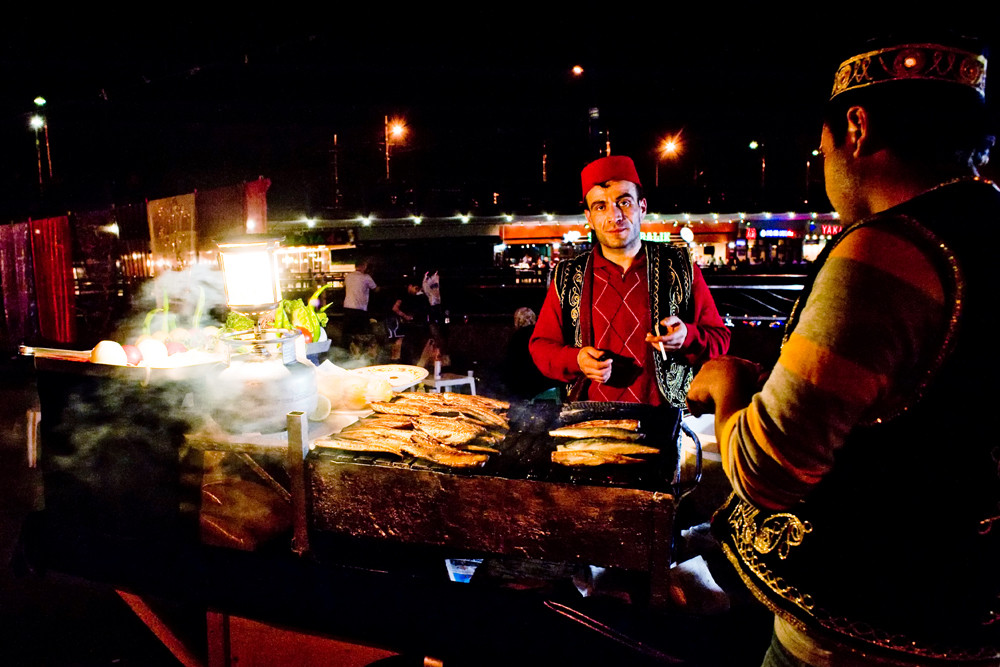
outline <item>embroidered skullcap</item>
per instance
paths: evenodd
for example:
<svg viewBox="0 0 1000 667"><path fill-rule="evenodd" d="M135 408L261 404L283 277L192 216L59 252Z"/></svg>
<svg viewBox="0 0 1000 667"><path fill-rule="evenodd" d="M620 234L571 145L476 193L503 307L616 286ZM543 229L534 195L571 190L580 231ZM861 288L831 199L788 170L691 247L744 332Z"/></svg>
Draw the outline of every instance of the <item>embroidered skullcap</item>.
<svg viewBox="0 0 1000 667"><path fill-rule="evenodd" d="M594 161L587 165L581 172L582 195L585 201L587 194L592 187L613 180L620 180L629 181L641 187L641 184L634 163L631 158L624 156L607 156Z"/></svg>
<svg viewBox="0 0 1000 667"><path fill-rule="evenodd" d="M987 60L985 56L967 49L928 41L924 42L904 43L865 52L847 59L838 67L830 99L847 91L890 82L909 81L934 81L952 84L975 91L981 99L985 98L986 72Z"/></svg>

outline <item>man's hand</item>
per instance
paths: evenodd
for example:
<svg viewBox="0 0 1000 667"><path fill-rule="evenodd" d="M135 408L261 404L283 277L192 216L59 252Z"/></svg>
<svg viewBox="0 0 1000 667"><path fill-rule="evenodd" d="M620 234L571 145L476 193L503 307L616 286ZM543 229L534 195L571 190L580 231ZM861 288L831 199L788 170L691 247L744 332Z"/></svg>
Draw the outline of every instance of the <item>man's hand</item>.
<svg viewBox="0 0 1000 667"><path fill-rule="evenodd" d="M581 371L585 377L593 381L601 383L607 382L611 375L612 371L612 359L600 360L604 353L602 350L588 346L580 349L578 353L577 360Z"/></svg>
<svg viewBox="0 0 1000 667"><path fill-rule="evenodd" d="M730 415L748 405L754 393L759 390L766 376L761 366L753 362L735 357L724 356L706 362L691 383L687 397L687 406L694 416L715 412L717 423L726 421Z"/></svg>
<svg viewBox="0 0 1000 667"><path fill-rule="evenodd" d="M644 339L659 351L661 342L663 351L667 352L679 350L686 339L687 333L687 325L674 314L660 321L659 336L652 333L647 333Z"/></svg>

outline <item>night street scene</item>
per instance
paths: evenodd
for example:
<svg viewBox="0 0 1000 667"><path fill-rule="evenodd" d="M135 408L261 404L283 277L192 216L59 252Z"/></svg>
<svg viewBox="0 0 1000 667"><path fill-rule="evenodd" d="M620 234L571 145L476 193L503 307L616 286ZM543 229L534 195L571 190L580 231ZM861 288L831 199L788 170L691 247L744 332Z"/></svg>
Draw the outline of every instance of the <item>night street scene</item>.
<svg viewBox="0 0 1000 667"><path fill-rule="evenodd" d="M913 67L946 91L928 109L978 94L970 133L1000 129L995 81L976 91L1000 32L977 3L954 15L849 19L834 6L809 16L786 8L690 9L607 6L326 7L312 15L298 7L118 15L110 10L11 9L0 25L0 610L0 663L14 665L649 665L753 667L764 665L1000 665L1000 643L983 648L973 631L953 644L936 611L920 621L933 639L914 641L895 611L924 612L876 572L879 550L901 542L875 530L884 521L933 535L900 577L930 561L961 571L967 555L957 533L873 510L858 497L839 506L858 520L856 558L874 568L860 595L847 585L855 568L799 591L795 556L842 543L811 503L840 503L831 489L860 456L851 400L872 425L903 414L889 437L901 442L925 425L895 382L904 375L935 401L972 365L958 322L986 337L975 279L991 265L987 194L932 209L969 226L912 233L872 222L878 240L863 248L855 223L890 209L924 224L911 200L959 182L993 192L998 162L921 172L889 138L870 91L903 88ZM944 481L920 479L922 462L898 466L943 496L978 484L963 477L972 460L937 451ZM838 589L893 629L816 606ZM781 452L840 417L844 441ZM927 592L971 610L982 596L941 582ZM898 333L918 361L892 359L879 345ZM868 465L887 472L899 463L898 446L872 455ZM989 550L981 562L993 562L992 520L976 515ZM833 131L837 96L847 111L846 139ZM993 502L995 456L983 491L968 502ZM786 433L796 410L813 426ZM920 330L947 330L925 350ZM823 316L846 332L817 334Z"/></svg>

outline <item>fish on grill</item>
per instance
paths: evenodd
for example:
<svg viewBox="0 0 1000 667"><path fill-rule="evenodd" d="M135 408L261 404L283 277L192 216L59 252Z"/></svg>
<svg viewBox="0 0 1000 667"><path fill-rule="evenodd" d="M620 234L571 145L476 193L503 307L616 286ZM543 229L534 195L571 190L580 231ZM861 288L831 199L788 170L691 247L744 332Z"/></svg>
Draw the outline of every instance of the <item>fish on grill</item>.
<svg viewBox="0 0 1000 667"><path fill-rule="evenodd" d="M642 455L657 455L661 451L657 448L620 440L600 438L587 438L572 441L557 446L557 451L594 451L615 453L629 456Z"/></svg>
<svg viewBox="0 0 1000 667"><path fill-rule="evenodd" d="M591 466L596 466L608 464L636 464L646 462L641 458L608 452L582 450L558 450L551 453L552 462L561 465L574 467Z"/></svg>
<svg viewBox="0 0 1000 667"><path fill-rule="evenodd" d="M456 406L458 411L477 422L485 425L499 428L505 431L509 429L509 423L505 418L488 409L477 408L472 406Z"/></svg>
<svg viewBox="0 0 1000 667"><path fill-rule="evenodd" d="M445 403L451 405L467 405L483 409L505 411L509 409L510 405L508 402L479 395L462 394L454 392L442 392L440 395Z"/></svg>
<svg viewBox="0 0 1000 667"><path fill-rule="evenodd" d="M645 436L641 433L620 428L602 427L587 427L581 428L575 425L558 428L549 431L549 435L558 438L605 438L629 441L634 441L642 439Z"/></svg>
<svg viewBox="0 0 1000 667"><path fill-rule="evenodd" d="M468 421L431 415L424 415L412 418L412 422L415 428L431 436L442 443L450 445L459 445L468 443L478 437L486 435L486 429Z"/></svg>
<svg viewBox="0 0 1000 667"><path fill-rule="evenodd" d="M374 412L382 414L396 415L417 416L431 414L435 409L434 405L409 401L401 401L399 402L371 402L370 406Z"/></svg>
<svg viewBox="0 0 1000 667"><path fill-rule="evenodd" d="M435 441L423 433L415 432L409 442L400 445L402 450L416 457L426 459L450 467L479 467L485 464L489 457L487 454L462 450L447 446Z"/></svg>
<svg viewBox="0 0 1000 667"><path fill-rule="evenodd" d="M578 422L567 425L576 428L612 428L623 429L631 431L637 431L640 425L639 419L595 419Z"/></svg>

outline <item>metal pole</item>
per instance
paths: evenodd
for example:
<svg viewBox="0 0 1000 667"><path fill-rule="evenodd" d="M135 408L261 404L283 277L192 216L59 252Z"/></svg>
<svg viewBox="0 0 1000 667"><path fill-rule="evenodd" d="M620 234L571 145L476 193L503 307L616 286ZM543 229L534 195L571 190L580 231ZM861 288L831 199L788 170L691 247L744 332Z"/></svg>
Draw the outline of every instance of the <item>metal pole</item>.
<svg viewBox="0 0 1000 667"><path fill-rule="evenodd" d="M35 137L36 150L37 158L37 162L39 186L41 190L43 187L42 159L41 154L39 136L38 130L36 127L34 131Z"/></svg>
<svg viewBox="0 0 1000 667"><path fill-rule="evenodd" d="M389 131L388 118L387 114L384 118L384 129L385 151L385 157L386 177L387 183L390 179L390 166L389 143Z"/></svg>
<svg viewBox="0 0 1000 667"><path fill-rule="evenodd" d="M50 147L48 131L47 120L43 126L43 128L45 139L47 160L48 164L48 168L50 179L52 179L53 173L52 168Z"/></svg>

